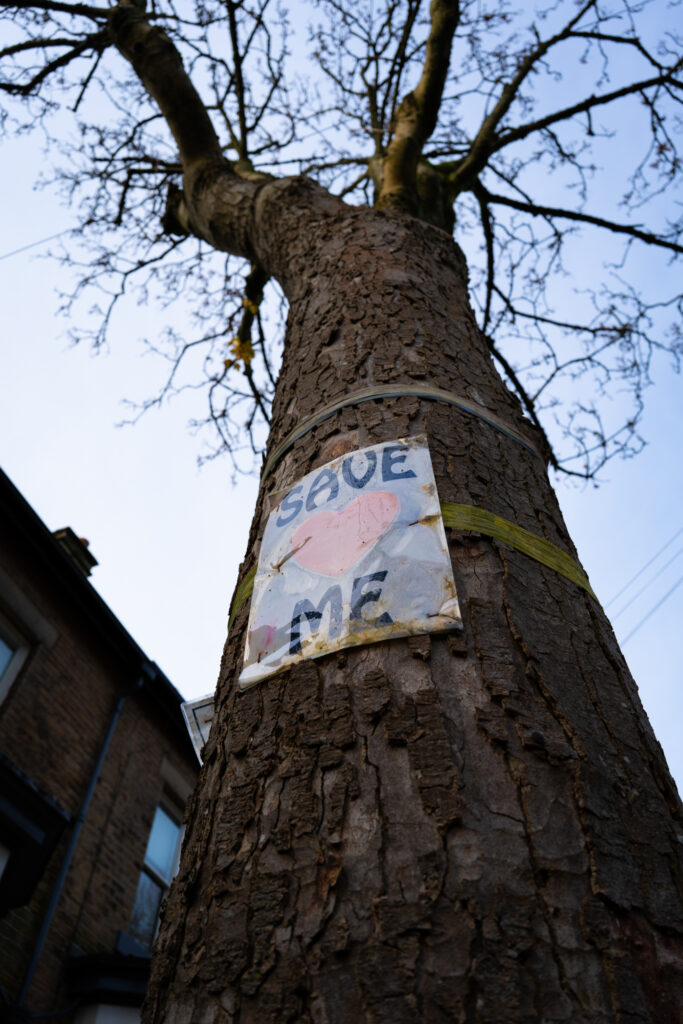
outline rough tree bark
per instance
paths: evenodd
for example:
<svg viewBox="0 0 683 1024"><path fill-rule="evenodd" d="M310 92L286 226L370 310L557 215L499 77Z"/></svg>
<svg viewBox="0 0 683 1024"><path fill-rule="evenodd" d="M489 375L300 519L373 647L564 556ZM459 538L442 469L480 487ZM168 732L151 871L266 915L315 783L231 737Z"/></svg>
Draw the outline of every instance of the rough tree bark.
<svg viewBox="0 0 683 1024"><path fill-rule="evenodd" d="M217 693L217 715L190 815L181 868L168 901L154 959L145 1019L171 1024L401 1022L675 1022L683 999L683 832L680 802L611 629L597 602L550 569L483 536L451 531L450 549L465 626L464 636L422 637L380 643L304 663L240 695L236 690L249 608L240 609L226 646ZM383 211L348 207L305 179L244 180L223 161L212 130L166 38L128 7L118 7L112 32L174 131L185 169L184 197L172 215L220 249L248 256L281 282L290 306L284 357L273 410L270 450L323 403L374 383L425 381L477 401L543 446L496 372L468 304L465 261L449 234L407 212L400 184L385 176L385 191L402 197ZM424 432L429 440L440 499L486 508L574 553L542 460L480 420L412 397L348 407L296 443L261 490L241 578L254 566L266 519L265 490L278 490L330 458L362 446Z"/></svg>
<svg viewBox="0 0 683 1024"><path fill-rule="evenodd" d="M465 639L438 637L390 641L308 662L243 694L236 693L248 608L238 614L225 652L217 697L218 713L190 817L182 867L166 908L147 1004L147 1019L172 1022L402 1021L675 1021L682 998L681 813L676 791L603 611L581 589L536 562L480 536L452 532L451 555L465 622ZM446 233L408 216L346 207L303 180L264 185L255 203L259 259L282 281L290 306L284 361L274 409L271 448L321 404L370 383L425 381L470 397L534 437L495 371L468 305L464 258ZM303 438L279 464L267 487L277 490L343 451L419 432L428 434L440 499L484 507L574 552L541 460L486 424L438 405L402 398L348 408ZM266 517L261 494L242 574L254 565Z"/></svg>

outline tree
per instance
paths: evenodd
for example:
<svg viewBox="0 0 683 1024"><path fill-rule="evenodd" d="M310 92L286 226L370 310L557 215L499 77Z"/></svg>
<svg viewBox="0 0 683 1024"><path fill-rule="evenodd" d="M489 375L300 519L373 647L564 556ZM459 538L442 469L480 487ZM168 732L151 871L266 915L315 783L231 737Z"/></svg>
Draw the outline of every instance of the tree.
<svg viewBox="0 0 683 1024"><path fill-rule="evenodd" d="M680 255L680 222L646 227L629 219L646 204L655 223L680 170L674 135L681 85L680 43L668 30L658 45L636 26L648 5L556 5L526 28L506 6L452 3L326 4L312 42L332 92L284 84L287 20L261 3L144 6L125 0L112 7L42 0L6 6L16 35L1 53L8 65L1 87L45 123L61 90L83 121L61 181L84 197L84 235L92 228L102 249L82 280L95 288L118 278L112 301L141 272L148 290L160 284L171 299L190 287L197 301L198 338L170 338L171 388L190 351L202 350L211 404L209 419L236 457L236 408L258 448L258 416L269 422L267 474L257 506L217 690L218 711L189 821L181 868L165 910L148 999L148 1019L251 1021L674 1021L682 996L681 805L605 615L587 589L482 529L451 529L450 548L465 627L464 636L399 638L306 662L241 695L236 688L247 622L246 587L267 517L266 496L340 453L424 431L429 440L440 499L496 514L576 557L548 480L547 465L591 477L611 454L637 449L637 409L619 426L603 430L598 409L581 395L563 423L570 450L553 447L543 426L544 402L564 372L595 371L598 387L631 383L638 408L653 349L679 353L679 329L664 333L659 313L677 309L677 298L641 297L624 279L631 248ZM628 177L623 221L590 207L594 149L610 136L610 113L620 103L634 120L642 107L651 132ZM571 244L567 224L605 232L627 244L619 269L567 314L554 312L554 276ZM284 438L321 407L363 387L418 383L457 394L477 416L406 394L341 407L272 462ZM276 380L261 304L269 279L281 287L288 308L281 367ZM452 233L472 229L477 215L485 256L476 321L467 297L467 268ZM598 80L577 93L575 76L553 96L553 81L567 61L586 61ZM221 278L206 255L211 249L249 263L223 265ZM303 141L298 174L274 176L292 167L292 146ZM91 93L98 86L111 104L105 120ZM538 163L553 172L550 181L531 174Z"/></svg>

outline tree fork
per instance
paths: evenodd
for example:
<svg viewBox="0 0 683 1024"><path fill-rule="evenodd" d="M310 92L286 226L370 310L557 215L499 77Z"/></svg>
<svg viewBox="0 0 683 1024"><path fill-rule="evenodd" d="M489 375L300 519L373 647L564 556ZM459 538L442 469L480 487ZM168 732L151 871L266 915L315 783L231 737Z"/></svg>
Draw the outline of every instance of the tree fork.
<svg viewBox="0 0 683 1024"><path fill-rule="evenodd" d="M418 187L418 168L424 145L435 127L449 65L452 42L460 17L460 6L457 0L432 0L430 7L430 29L422 73L416 86L401 102L395 114L391 138L383 164L382 184L374 204L380 209L394 209L413 214L419 212Z"/></svg>
<svg viewBox="0 0 683 1024"><path fill-rule="evenodd" d="M399 1022L660 1021L677 1019L683 976L680 802L603 610L573 584L526 557L477 535L453 533L449 546L465 624L464 636L418 637L375 644L304 663L243 693L237 692L248 609L238 611L223 657L214 724L189 821L181 869L166 906L148 993L147 1022ZM269 238L272 263L287 267L290 308L283 366L274 402L270 449L322 403L369 384L421 380L468 396L529 433L533 431L497 375L468 304L464 263L458 248L444 233L410 217L342 206L316 214L318 194L306 189L316 230ZM347 408L302 438L277 466L267 488L277 491L332 457L361 446L425 431L429 440L440 499L484 507L574 552L541 460L487 425L438 405L402 398ZM260 494L242 576L254 565L267 515L265 493Z"/></svg>

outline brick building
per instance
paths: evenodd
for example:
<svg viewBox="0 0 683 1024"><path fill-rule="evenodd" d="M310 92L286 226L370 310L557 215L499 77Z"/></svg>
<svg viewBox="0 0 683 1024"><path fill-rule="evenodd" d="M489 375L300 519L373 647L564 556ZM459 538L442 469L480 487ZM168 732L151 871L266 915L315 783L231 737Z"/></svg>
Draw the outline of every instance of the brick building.
<svg viewBox="0 0 683 1024"><path fill-rule="evenodd" d="M52 535L4 474L0 476L0 1018L17 1022L39 1015L81 1024L125 1024L138 1020L159 906L177 864L185 803L195 783L198 765L180 711L181 696L155 664L151 663L86 579L95 559L69 528Z"/></svg>

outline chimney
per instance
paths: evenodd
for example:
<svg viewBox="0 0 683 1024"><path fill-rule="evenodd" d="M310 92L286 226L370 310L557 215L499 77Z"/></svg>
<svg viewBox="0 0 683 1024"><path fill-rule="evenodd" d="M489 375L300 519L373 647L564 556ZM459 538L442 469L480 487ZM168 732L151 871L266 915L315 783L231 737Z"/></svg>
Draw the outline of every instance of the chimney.
<svg viewBox="0 0 683 1024"><path fill-rule="evenodd" d="M84 576L89 577L93 567L99 563L89 550L89 542L84 538L79 538L70 527L64 527L53 532L54 537L70 557Z"/></svg>

